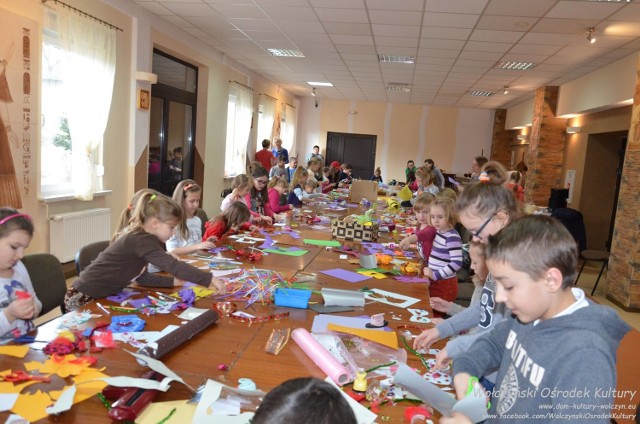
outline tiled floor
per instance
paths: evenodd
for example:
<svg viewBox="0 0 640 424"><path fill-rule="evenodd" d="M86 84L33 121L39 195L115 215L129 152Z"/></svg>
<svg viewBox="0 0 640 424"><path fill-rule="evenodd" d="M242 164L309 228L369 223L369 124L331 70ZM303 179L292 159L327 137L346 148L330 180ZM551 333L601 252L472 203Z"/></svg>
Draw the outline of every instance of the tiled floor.
<svg viewBox="0 0 640 424"><path fill-rule="evenodd" d="M606 299L605 293L606 271L600 280L598 287L595 293L594 298L601 304L613 307L619 313L620 317L637 330L640 330L640 313L627 312L621 309ZM588 294L590 294L600 269L600 264L595 263L592 265L588 262L580 278L578 286L584 290ZM57 309L35 320L36 324L46 322L60 315L60 311ZM76 277L72 277L67 280L67 285L70 285Z"/></svg>

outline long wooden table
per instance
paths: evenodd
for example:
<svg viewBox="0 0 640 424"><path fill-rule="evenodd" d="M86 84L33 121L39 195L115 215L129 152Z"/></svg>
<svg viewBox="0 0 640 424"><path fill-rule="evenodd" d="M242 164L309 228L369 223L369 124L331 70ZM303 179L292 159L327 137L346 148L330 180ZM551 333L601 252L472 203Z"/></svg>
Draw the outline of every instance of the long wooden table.
<svg viewBox="0 0 640 424"><path fill-rule="evenodd" d="M255 323L247 323L223 317L212 327L164 357L162 361L181 376L192 386L199 386L207 377L235 387L239 378L249 378L256 382L258 388L267 391L290 378L310 376L326 378L292 339L277 357L264 351L264 347L273 329L302 327L310 330L316 313L310 310L283 309L272 305L254 305L245 311L259 317L287 310L290 314L287 318ZM289 277L302 272L306 278L313 277L309 287L316 289L324 287L358 290L365 286L378 288L421 299L413 308L430 310L428 300L428 287L424 284L404 284L390 278L366 280L360 283L351 283L325 275L318 271L340 267L352 270L358 267L339 257L340 253L313 246L304 246L310 252L299 258L274 254L269 254L257 262L246 262L245 267L269 268ZM640 372L636 365L640 342L640 333L635 330L624 339L618 354L619 390L640 388ZM97 367L106 367L104 372L112 376L123 375L140 377L146 370L121 348L105 350L95 355L98 359ZM57 422L110 422L106 410L96 396L76 405L69 411L57 418ZM404 309L376 302L368 302L365 307L340 315L351 316L370 315L383 312L391 327L397 329L403 325L416 326L410 320L411 314ZM147 322L145 330L160 330L171 324L180 325L182 320L173 314L143 317ZM156 401L187 399L191 396L190 390L175 382L169 391L158 396ZM382 405L379 415L389 417L389 422L401 422L406 405ZM59 318L38 328L37 340L53 340L59 323ZM304 223L294 228L302 231L302 237L327 240L331 239L331 232L309 230ZM29 392L58 390L66 383L55 377L50 384L36 384L24 389ZM0 356L0 369L23 369L21 360ZM291 245L302 246L302 239L294 239L287 235L272 236L280 246ZM24 361L43 361L48 358L39 350L31 349ZM195 307L211 308L216 299L201 299L196 302ZM420 368L419 359L409 353L408 364ZM322 302L321 295L313 294L311 302ZM88 307L97 314L103 313L93 304ZM232 243L235 248L246 248L248 244ZM232 252L222 252L221 256L236 257ZM621 413L635 413L630 406ZM240 310L245 310L242 302L235 302ZM618 423L633 422L632 420L617 419ZM9 415L0 412L0 420ZM207 264L203 261L193 265L200 266ZM226 370L219 369L219 365L226 365Z"/></svg>

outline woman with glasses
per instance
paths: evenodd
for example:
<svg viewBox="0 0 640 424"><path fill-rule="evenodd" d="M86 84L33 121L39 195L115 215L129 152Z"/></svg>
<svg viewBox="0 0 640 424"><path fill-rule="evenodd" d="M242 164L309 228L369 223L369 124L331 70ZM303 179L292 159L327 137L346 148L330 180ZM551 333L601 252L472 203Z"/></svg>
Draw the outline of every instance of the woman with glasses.
<svg viewBox="0 0 640 424"><path fill-rule="evenodd" d="M264 167L255 167L251 174L252 183L248 194L246 195L245 200L246 204L250 207L251 215L255 217L259 216L260 219L270 224L273 222L273 212L271 209L268 198L268 188L267 186L269 181L268 172Z"/></svg>

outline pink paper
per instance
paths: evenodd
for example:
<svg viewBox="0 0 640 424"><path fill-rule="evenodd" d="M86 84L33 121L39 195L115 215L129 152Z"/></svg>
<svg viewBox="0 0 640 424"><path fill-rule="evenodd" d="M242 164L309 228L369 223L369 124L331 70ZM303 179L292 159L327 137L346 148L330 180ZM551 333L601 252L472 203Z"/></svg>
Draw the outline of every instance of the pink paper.
<svg viewBox="0 0 640 424"><path fill-rule="evenodd" d="M370 279L372 278L361 274L346 270L338 268L334 269L321 271L320 272L327 275L347 281L353 283L359 282Z"/></svg>
<svg viewBox="0 0 640 424"><path fill-rule="evenodd" d="M293 329L291 336L310 359L338 385L343 385L349 382L349 375L347 369L343 366L321 345L316 341L308 331L302 328Z"/></svg>

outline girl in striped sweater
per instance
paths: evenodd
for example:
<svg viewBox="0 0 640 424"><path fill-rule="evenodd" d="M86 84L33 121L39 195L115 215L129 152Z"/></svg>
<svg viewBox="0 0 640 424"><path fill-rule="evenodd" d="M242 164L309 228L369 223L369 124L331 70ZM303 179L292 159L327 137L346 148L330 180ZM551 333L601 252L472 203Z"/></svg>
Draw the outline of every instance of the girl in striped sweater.
<svg viewBox="0 0 640 424"><path fill-rule="evenodd" d="M461 238L457 231L453 228L455 224L454 203L450 198L438 197L431 203L430 212L431 225L437 230L428 262L428 266L424 270L424 275L430 279L429 293L431 298L437 297L452 302L456 299L458 292L458 282L456 274L463 264Z"/></svg>

